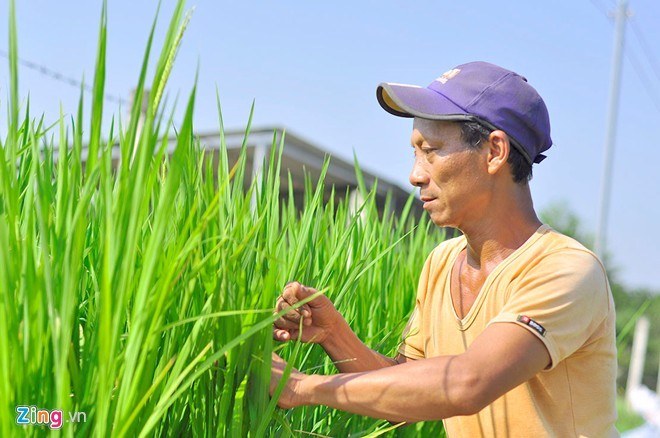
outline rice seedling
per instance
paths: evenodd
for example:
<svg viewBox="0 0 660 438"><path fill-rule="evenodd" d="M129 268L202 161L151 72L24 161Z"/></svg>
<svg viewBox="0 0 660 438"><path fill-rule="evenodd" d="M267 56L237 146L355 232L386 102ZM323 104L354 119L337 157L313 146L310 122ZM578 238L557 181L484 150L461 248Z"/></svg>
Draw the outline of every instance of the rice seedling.
<svg viewBox="0 0 660 438"><path fill-rule="evenodd" d="M7 106L7 132L0 140L0 436L41 436L58 429L63 436L377 436L383 434L410 436L442 433L441 423L432 422L402 427L321 407L279 411L268 395L271 352L274 348L271 333L274 299L288 279L296 279L325 291L366 343L386 354L393 354L414 301L417 278L426 254L445 236L424 219L417 220L410 214L412 197L400 215L379 215L373 189L367 190L356 166L365 203L353 212L347 193L334 193L329 202L323 199L325 169L318 181L307 178L303 210L280 195L281 155L284 141L274 144L261 179L245 188L247 150L244 146L237 163L230 163L224 138L221 111L218 103L220 150L208 151L194 135L195 86L190 93L181 125L173 127L172 114L162 103L167 77L189 17L181 0L173 13L150 87L146 87L156 20L150 30L129 123L112 114L109 133L101 132L107 112L103 105L107 27L106 6L102 6L90 120L86 121L82 89L77 112L71 119L62 115L52 125L30 114L29 103L18 98L18 48L14 1L9 2L10 57L10 91ZM334 373L334 367L318 347L289 342L278 351L299 369ZM144 125L138 126L143 89L158 90L149 97ZM249 136L251 114L244 135Z"/></svg>

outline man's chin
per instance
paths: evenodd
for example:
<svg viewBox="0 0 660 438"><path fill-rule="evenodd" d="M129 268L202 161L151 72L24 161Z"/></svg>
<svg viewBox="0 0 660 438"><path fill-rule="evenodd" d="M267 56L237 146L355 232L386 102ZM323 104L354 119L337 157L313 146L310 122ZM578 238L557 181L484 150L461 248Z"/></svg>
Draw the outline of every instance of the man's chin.
<svg viewBox="0 0 660 438"><path fill-rule="evenodd" d="M429 218L437 227L444 228L458 228L458 225L455 220L452 219L446 210L439 211L435 210L427 210L426 213L428 214Z"/></svg>
<svg viewBox="0 0 660 438"><path fill-rule="evenodd" d="M437 226L442 228L447 227L451 227L453 226L447 218L439 213L429 212L429 217L432 222Z"/></svg>

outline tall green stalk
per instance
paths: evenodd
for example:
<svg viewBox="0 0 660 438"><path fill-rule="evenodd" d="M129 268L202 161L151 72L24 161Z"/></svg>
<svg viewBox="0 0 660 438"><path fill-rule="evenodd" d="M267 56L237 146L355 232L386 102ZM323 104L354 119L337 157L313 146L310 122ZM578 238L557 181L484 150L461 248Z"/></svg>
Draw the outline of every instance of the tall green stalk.
<svg viewBox="0 0 660 438"><path fill-rule="evenodd" d="M394 354L405 321L412 309L418 274L428 251L445 237L423 219L417 221L411 214L412 196L400 215L379 212L374 188L367 189L356 162L359 185L365 202L355 212L346 193L328 192L324 180L331 158L326 159L319 181L306 177L302 208L294 202L293 184L288 174L289 196L280 196L287 174L281 166L286 136L275 133L261 179L250 182L247 169L252 107L238 161L230 161L218 102L220 149L209 151L194 134L194 105L197 98L194 84L180 126L173 125L174 108L165 108L166 80L190 17L179 0L158 57L145 115L141 111L156 22L150 28L129 121L113 116L107 133L103 129L103 97L106 74L107 6L102 5L89 130L83 130L84 106L83 89L74 117L66 118L63 109L52 127L30 116L28 101L19 112L16 21L13 0L10 4L10 100L8 106L8 131L0 142L0 436L47 435L48 425L17 425L17 406L33 406L69 414L84 413L84 420L63 423L60 433L65 436L286 436L312 433L324 436L357 436L438 434L442 425L433 422L394 429L384 422L319 407L280 411L268 395L271 353L275 347L293 366L312 372L334 372L334 366L317 346L297 344L274 346L271 331L275 298L287 280L296 279L322 290L333 300L361 338L385 354Z"/></svg>

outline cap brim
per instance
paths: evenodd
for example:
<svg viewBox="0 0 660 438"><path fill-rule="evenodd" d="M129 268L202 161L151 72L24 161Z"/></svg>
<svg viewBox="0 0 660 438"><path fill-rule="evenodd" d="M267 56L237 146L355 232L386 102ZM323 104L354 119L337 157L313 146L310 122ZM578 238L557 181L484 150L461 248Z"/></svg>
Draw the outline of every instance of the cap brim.
<svg viewBox="0 0 660 438"><path fill-rule="evenodd" d="M468 114L465 110L441 94L427 88L411 85L388 83L381 83L377 89L377 98L380 105L388 112L396 116L403 117L417 117L436 120L464 120L473 119L472 115Z"/></svg>
<svg viewBox="0 0 660 438"><path fill-rule="evenodd" d="M430 89L418 86L390 83L381 83L377 89L377 99L382 108L395 116L412 118L416 117L433 120L456 121L476 121L493 130L501 129L484 119L469 113L465 110L443 95ZM533 161L524 147L511 136L509 136L511 143L523 156L528 163L539 162L546 157L540 153Z"/></svg>

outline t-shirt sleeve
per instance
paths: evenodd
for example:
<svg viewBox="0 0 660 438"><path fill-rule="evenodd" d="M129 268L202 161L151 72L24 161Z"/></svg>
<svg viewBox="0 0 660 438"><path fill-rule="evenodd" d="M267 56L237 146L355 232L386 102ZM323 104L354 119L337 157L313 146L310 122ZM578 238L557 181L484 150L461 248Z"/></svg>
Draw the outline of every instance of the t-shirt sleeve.
<svg viewBox="0 0 660 438"><path fill-rule="evenodd" d="M562 249L549 254L517 279L512 286L501 312L488 324L504 322L514 323L526 329L539 338L545 345L551 358L550 369L572 354L587 342L612 309L608 282L603 266L591 252L579 249Z"/></svg>
<svg viewBox="0 0 660 438"><path fill-rule="evenodd" d="M425 359L424 337L421 331L422 311L428 285L429 275L432 259L433 252L427 259L425 263L419 280L415 307L410 317L408 322L403 331L402 337L402 341L398 349L399 354L411 359Z"/></svg>

